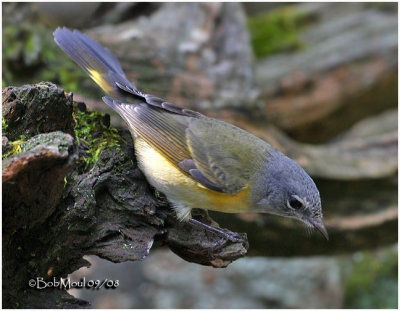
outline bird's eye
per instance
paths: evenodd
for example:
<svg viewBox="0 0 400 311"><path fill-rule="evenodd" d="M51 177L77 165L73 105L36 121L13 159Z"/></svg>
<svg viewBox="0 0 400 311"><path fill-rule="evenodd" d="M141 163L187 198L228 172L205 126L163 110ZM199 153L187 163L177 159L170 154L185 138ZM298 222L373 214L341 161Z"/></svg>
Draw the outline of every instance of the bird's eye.
<svg viewBox="0 0 400 311"><path fill-rule="evenodd" d="M291 208L296 209L296 210L301 208L303 207L303 203L297 199L293 197L289 200L289 204Z"/></svg>

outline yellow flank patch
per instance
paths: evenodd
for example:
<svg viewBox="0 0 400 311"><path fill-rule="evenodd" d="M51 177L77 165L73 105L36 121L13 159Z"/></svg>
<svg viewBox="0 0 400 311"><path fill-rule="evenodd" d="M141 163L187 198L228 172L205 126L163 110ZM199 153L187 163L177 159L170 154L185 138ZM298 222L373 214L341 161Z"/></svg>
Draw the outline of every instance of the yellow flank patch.
<svg viewBox="0 0 400 311"><path fill-rule="evenodd" d="M241 191L235 194L230 194L222 193L207 189L208 188L200 190L206 192L207 200L209 207L203 206L202 208L218 211L230 213L234 213L243 212L249 210L250 206L250 188L247 184Z"/></svg>
<svg viewBox="0 0 400 311"><path fill-rule="evenodd" d="M135 148L140 167L150 184L158 190L166 195L171 201L178 202L183 205L192 208L200 208L223 212L232 213L242 212L248 210L250 205L250 187L247 186L237 194L230 194L222 193L208 189L184 173L174 164L139 137L135 141Z"/></svg>
<svg viewBox="0 0 400 311"><path fill-rule="evenodd" d="M88 69L91 78L107 93L112 89L112 86L103 78L99 72L94 70Z"/></svg>

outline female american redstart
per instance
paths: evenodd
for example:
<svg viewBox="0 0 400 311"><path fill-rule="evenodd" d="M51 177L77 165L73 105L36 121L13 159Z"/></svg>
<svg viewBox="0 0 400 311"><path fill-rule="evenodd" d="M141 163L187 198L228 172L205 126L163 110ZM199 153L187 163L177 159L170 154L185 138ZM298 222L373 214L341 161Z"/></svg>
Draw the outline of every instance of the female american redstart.
<svg viewBox="0 0 400 311"><path fill-rule="evenodd" d="M172 204L179 219L188 221L191 217L191 209L198 208L230 213L235 213L251 211L269 213L299 219L308 226L317 229L328 239L328 235L323 223L320 196L315 184L306 172L296 163L264 141L245 131L228 123L204 116L200 113L187 109L138 90L135 85L128 81L117 58L97 42L76 30L72 31L66 28L58 28L54 33L56 43L78 64L83 68L108 96L103 97L103 101L118 113L128 125L134 140L136 154L140 168L151 185L164 194Z"/></svg>

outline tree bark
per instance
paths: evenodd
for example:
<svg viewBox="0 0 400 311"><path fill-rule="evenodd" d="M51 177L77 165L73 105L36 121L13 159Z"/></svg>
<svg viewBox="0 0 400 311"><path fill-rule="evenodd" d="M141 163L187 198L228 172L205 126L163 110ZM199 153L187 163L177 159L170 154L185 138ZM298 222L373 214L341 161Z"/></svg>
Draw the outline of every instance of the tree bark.
<svg viewBox="0 0 400 311"><path fill-rule="evenodd" d="M234 260L246 254L248 246L246 235L242 233L237 241L231 241L222 236L204 231L202 227L179 223L165 198L150 187L137 166L131 136L126 130L114 135L120 143L110 144L98 150L96 161L84 161L92 156L90 139L106 139L112 130L109 126L109 118L96 114L101 119L86 119L91 116L83 103L78 104L72 100L72 94L66 94L51 83L41 83L37 85L6 88L3 92L3 115L6 126L2 134L18 137L24 135L23 140L9 142L13 147L3 146L3 150L15 150L3 162L3 306L10 308L67 308L88 306L85 302L70 297L64 290L52 289L37 291L28 287L29 280L42 277L46 280L58 279L88 264L82 259L83 255L93 254L117 263L129 260L143 260L148 254L155 240L170 247L175 253L187 260L215 267L225 267ZM41 128L32 117L37 111L41 113ZM92 127L95 122L101 124L101 131ZM212 222L205 213L202 222ZM77 135L78 131L84 132L85 136ZM19 150L12 149L18 144ZM28 93L36 96L24 96Z"/></svg>

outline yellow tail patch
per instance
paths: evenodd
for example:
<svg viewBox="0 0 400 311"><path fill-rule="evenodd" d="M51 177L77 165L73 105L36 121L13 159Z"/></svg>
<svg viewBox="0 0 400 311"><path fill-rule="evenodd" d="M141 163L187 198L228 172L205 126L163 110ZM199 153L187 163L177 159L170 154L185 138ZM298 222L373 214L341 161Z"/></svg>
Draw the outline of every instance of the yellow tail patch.
<svg viewBox="0 0 400 311"><path fill-rule="evenodd" d="M102 76L98 71L90 69L88 69L90 76L106 93L109 93L113 88Z"/></svg>

